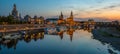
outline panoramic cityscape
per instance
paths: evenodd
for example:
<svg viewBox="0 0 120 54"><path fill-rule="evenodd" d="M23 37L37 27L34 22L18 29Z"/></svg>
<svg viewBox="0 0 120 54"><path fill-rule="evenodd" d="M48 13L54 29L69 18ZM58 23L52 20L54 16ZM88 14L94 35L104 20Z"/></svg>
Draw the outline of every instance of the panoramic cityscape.
<svg viewBox="0 0 120 54"><path fill-rule="evenodd" d="M118 0L0 0L0 54L120 54L120 1Z"/></svg>

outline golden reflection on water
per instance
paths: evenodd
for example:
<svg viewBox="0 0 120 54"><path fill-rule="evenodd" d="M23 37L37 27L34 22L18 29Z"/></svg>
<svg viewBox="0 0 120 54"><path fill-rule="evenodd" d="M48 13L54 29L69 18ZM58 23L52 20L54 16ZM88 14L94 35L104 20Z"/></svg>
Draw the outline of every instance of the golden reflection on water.
<svg viewBox="0 0 120 54"><path fill-rule="evenodd" d="M0 45L3 45L7 47L8 48L12 48L12 46L15 50L16 48L16 44L17 46L18 41L23 40L27 43L31 42L31 40L37 41L39 38L40 40L44 39L44 34L45 36L44 32L36 32L34 33L28 33L23 36L22 37L17 39L13 39L9 40L8 38L8 40L4 40L0 41ZM62 40L65 35L66 37L66 35L70 37L70 41L74 40L73 39L73 35L75 39L82 37L86 37L90 39L91 39L92 34L90 33L92 29L74 29L70 28L70 29L65 30L67 31L63 31L57 32L56 36L57 35L59 35L60 39Z"/></svg>
<svg viewBox="0 0 120 54"><path fill-rule="evenodd" d="M69 36L70 37L70 41L74 40L73 39L74 36L74 39L79 39L80 37L84 37L90 39L92 38L92 34L91 33L92 29L86 29L88 30L84 29L85 30L81 29L75 29L77 30L73 29L69 29L66 31L62 32L58 32L58 36L59 35L62 41L64 35L65 36Z"/></svg>
<svg viewBox="0 0 120 54"><path fill-rule="evenodd" d="M90 32L82 30L77 30L73 33L75 34L73 35L76 39L81 37L85 37L91 39L92 35Z"/></svg>
<svg viewBox="0 0 120 54"><path fill-rule="evenodd" d="M35 34L34 33L32 34L27 34L24 36L24 40L27 42L31 41L33 38L36 42L38 39L44 39L44 32L39 32Z"/></svg>

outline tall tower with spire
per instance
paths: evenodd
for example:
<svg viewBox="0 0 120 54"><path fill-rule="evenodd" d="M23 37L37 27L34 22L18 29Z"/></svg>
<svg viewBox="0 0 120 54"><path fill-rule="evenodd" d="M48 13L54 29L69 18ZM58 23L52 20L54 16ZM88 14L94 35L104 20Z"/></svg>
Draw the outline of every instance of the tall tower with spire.
<svg viewBox="0 0 120 54"><path fill-rule="evenodd" d="M61 15L59 17L60 20L63 20L63 15L61 11Z"/></svg>
<svg viewBox="0 0 120 54"><path fill-rule="evenodd" d="M73 12L71 10L70 18L73 19Z"/></svg>
<svg viewBox="0 0 120 54"><path fill-rule="evenodd" d="M16 4L13 5L12 15L15 16L13 17L17 19L18 17L19 19L19 15L16 7Z"/></svg>
<svg viewBox="0 0 120 54"><path fill-rule="evenodd" d="M73 25L75 24L73 17L74 19L73 14L73 12L71 10L70 17L66 19L66 23L67 23L72 26Z"/></svg>
<svg viewBox="0 0 120 54"><path fill-rule="evenodd" d="M16 5L15 3L13 9L16 10Z"/></svg>

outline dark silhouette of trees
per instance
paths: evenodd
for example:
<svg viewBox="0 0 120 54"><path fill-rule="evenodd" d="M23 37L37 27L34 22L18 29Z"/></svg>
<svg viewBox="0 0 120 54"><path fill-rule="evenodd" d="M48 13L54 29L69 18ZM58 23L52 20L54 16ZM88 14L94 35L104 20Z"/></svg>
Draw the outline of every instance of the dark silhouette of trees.
<svg viewBox="0 0 120 54"><path fill-rule="evenodd" d="M0 16L0 24L23 24L28 23L23 21L17 20L16 21L12 15L11 15L7 16Z"/></svg>
<svg viewBox="0 0 120 54"><path fill-rule="evenodd" d="M4 17L6 16L0 16L0 24L10 24L14 23L14 19L13 16L9 15L11 16Z"/></svg>

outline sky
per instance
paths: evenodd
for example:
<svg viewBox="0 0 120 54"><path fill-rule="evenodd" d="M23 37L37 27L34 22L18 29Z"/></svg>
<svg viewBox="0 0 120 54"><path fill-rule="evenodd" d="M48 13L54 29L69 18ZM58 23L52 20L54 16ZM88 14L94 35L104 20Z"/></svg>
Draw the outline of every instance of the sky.
<svg viewBox="0 0 120 54"><path fill-rule="evenodd" d="M99 20L120 20L120 0L0 0L0 16L8 16L11 12L13 8L13 4L16 4L18 12L22 15L23 18L26 15L31 15L29 16L34 17L36 14L39 18L39 16L44 16L46 18L57 17L57 19L61 12L62 12L64 16L64 18L66 18L70 16L70 12L73 11L74 15L74 18L87 19L91 18Z"/></svg>

